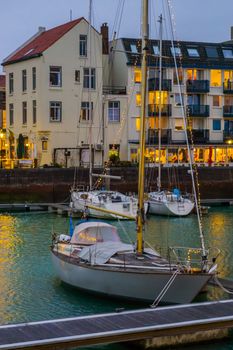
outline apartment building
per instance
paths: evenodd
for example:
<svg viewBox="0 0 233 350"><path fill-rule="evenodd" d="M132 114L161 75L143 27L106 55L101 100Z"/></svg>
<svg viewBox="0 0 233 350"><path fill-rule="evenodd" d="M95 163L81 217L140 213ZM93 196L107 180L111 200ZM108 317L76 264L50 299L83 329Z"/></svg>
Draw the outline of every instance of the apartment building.
<svg viewBox="0 0 233 350"><path fill-rule="evenodd" d="M15 158L19 164L33 164L38 166L46 164L58 163L64 166L73 166L88 163L90 152L95 165L102 164L103 160L102 113L102 42L100 33L90 26L84 18L80 18L48 30L41 27L35 35L9 56L2 63L6 75L7 125L13 136L10 141L16 152ZM91 142L92 148L88 149Z"/></svg>
<svg viewBox="0 0 233 350"><path fill-rule="evenodd" d="M161 159L163 163L173 162L182 164L188 162L188 155L186 143L184 117L186 117L188 139L194 154L194 158L198 163L207 164L228 164L233 161L233 42L217 43L189 42L175 42L173 46L170 41L163 41L162 56L162 71L161 94L159 90L159 41L151 39L148 49L148 100L146 130L146 157L149 162L157 162L159 155L158 146L159 126L160 122L162 147L161 154ZM140 112L141 96L140 92L141 82L140 58L141 46L140 39L123 38L117 40L112 44L112 48L115 53L112 58L112 86L126 85L128 94L128 144L125 150L124 154L128 153L127 160L138 161L139 150ZM161 97L161 117L159 123L159 101Z"/></svg>

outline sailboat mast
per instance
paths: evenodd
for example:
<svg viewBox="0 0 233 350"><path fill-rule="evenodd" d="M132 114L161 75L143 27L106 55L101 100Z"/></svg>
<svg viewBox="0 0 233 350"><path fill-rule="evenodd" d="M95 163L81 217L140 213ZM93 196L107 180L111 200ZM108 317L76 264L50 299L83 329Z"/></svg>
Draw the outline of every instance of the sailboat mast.
<svg viewBox="0 0 233 350"><path fill-rule="evenodd" d="M92 11L92 0L89 0L89 18L88 37L88 44L89 64L89 73L88 92L88 106L89 126L89 190L92 190L92 170L93 166L92 161L93 163L92 154L92 127L93 119L91 96L91 31Z"/></svg>
<svg viewBox="0 0 233 350"><path fill-rule="evenodd" d="M158 191L161 191L161 117L162 99L161 101L162 93L162 15L159 16L160 30L160 37L159 54L160 52L159 59L159 108L158 127L158 145L159 159L158 176L157 183Z"/></svg>
<svg viewBox="0 0 233 350"><path fill-rule="evenodd" d="M140 131L140 151L139 168L138 191L138 203L137 226L137 254L140 255L143 253L143 235L144 213L144 184L145 150L145 123L146 109L146 105L147 97L146 99L147 85L147 62L148 40L149 35L148 14L148 0L143 0L142 7L143 12L142 25L142 62L141 69L142 73L141 90L141 109L140 122L141 126Z"/></svg>

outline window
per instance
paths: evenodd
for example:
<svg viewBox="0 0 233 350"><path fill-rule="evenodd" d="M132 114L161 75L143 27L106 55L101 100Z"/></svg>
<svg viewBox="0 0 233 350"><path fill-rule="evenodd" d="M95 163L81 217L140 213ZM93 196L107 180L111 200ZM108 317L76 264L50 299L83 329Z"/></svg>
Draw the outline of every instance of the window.
<svg viewBox="0 0 233 350"><path fill-rule="evenodd" d="M224 58L233 59L233 50L230 48L224 48L226 49L222 49L224 57Z"/></svg>
<svg viewBox="0 0 233 350"><path fill-rule="evenodd" d="M132 53L138 53L137 46L136 44L130 44L130 49Z"/></svg>
<svg viewBox="0 0 233 350"><path fill-rule="evenodd" d="M172 56L179 57L177 56L182 56L180 47L170 47L171 52Z"/></svg>
<svg viewBox="0 0 233 350"><path fill-rule="evenodd" d="M11 102L11 104L9 104L9 123L11 127L14 123L14 106Z"/></svg>
<svg viewBox="0 0 233 350"><path fill-rule="evenodd" d="M60 67L50 66L50 86L57 87L61 87L62 85L62 67Z"/></svg>
<svg viewBox="0 0 233 350"><path fill-rule="evenodd" d="M87 35L80 35L79 40L79 53L80 57L87 57Z"/></svg>
<svg viewBox="0 0 233 350"><path fill-rule="evenodd" d="M136 106L139 107L141 106L141 95L142 94L138 93L136 95Z"/></svg>
<svg viewBox="0 0 233 350"><path fill-rule="evenodd" d="M201 80L203 73L203 71L202 70L194 69L187 69L187 79L190 80Z"/></svg>
<svg viewBox="0 0 233 350"><path fill-rule="evenodd" d="M220 131L221 129L221 120L219 119L214 119L213 122L213 130L216 131Z"/></svg>
<svg viewBox="0 0 233 350"><path fill-rule="evenodd" d="M130 150L130 158L131 162L135 162L133 163L137 162L137 152L138 154L137 149L133 148L131 149Z"/></svg>
<svg viewBox="0 0 233 350"><path fill-rule="evenodd" d="M80 70L75 70L75 81L76 83L80 83Z"/></svg>
<svg viewBox="0 0 233 350"><path fill-rule="evenodd" d="M120 122L120 101L109 101L108 106L108 121L111 122Z"/></svg>
<svg viewBox="0 0 233 350"><path fill-rule="evenodd" d="M50 121L53 122L61 122L62 118L62 102L58 101L51 101L50 104Z"/></svg>
<svg viewBox="0 0 233 350"><path fill-rule="evenodd" d="M95 68L84 68L83 85L84 89L85 88L95 89L96 87L96 73Z"/></svg>
<svg viewBox="0 0 233 350"><path fill-rule="evenodd" d="M175 121L175 131L183 131L184 129L184 123L183 119L180 119L176 118Z"/></svg>
<svg viewBox="0 0 233 350"><path fill-rule="evenodd" d="M159 56L160 52L158 45L153 45L153 51L154 55Z"/></svg>
<svg viewBox="0 0 233 350"><path fill-rule="evenodd" d="M217 49L218 48L214 47L208 46L210 47L205 47L206 53L208 58L216 58L220 57L218 55Z"/></svg>
<svg viewBox="0 0 233 350"><path fill-rule="evenodd" d="M184 99L184 95L182 94L176 93L174 94L175 102L175 106L182 106L183 104Z"/></svg>
<svg viewBox="0 0 233 350"><path fill-rule="evenodd" d="M27 72L26 70L22 70L22 90L24 93L27 89Z"/></svg>
<svg viewBox="0 0 233 350"><path fill-rule="evenodd" d="M220 107L221 105L221 96L217 95L214 95L213 98L213 107Z"/></svg>
<svg viewBox="0 0 233 350"><path fill-rule="evenodd" d="M140 131L140 117L138 117L135 119L135 123L136 131Z"/></svg>
<svg viewBox="0 0 233 350"><path fill-rule="evenodd" d="M134 82L137 83L141 83L141 69L137 68L135 68L134 71Z"/></svg>
<svg viewBox="0 0 233 350"><path fill-rule="evenodd" d="M90 115L92 120L93 120L93 102L91 102L91 111L89 107L90 105L90 103L88 102L81 102L81 108L80 117L80 121L89 121L90 119Z"/></svg>
<svg viewBox="0 0 233 350"><path fill-rule="evenodd" d="M14 90L14 77L13 73L9 73L9 94L13 94Z"/></svg>
<svg viewBox="0 0 233 350"><path fill-rule="evenodd" d="M25 101L23 102L22 103L22 122L24 125L27 124L27 102Z"/></svg>
<svg viewBox="0 0 233 350"><path fill-rule="evenodd" d="M177 76L175 68L173 71L173 82L175 85L182 84L183 82L183 72L182 68L178 68L178 78Z"/></svg>
<svg viewBox="0 0 233 350"><path fill-rule="evenodd" d="M200 57L199 53L197 49L198 48L187 48L188 53L189 57L195 57L193 58Z"/></svg>
<svg viewBox="0 0 233 350"><path fill-rule="evenodd" d="M36 67L32 67L32 90L35 91L36 89Z"/></svg>
<svg viewBox="0 0 233 350"><path fill-rule="evenodd" d="M222 76L221 78L222 73L221 70L211 70L210 73L210 85L213 87L220 87L222 83Z"/></svg>
<svg viewBox="0 0 233 350"><path fill-rule="evenodd" d="M33 124L36 124L37 120L37 107L36 100L33 100L32 103L32 112L33 120Z"/></svg>
<svg viewBox="0 0 233 350"><path fill-rule="evenodd" d="M46 140L42 140L42 151L47 151L48 149L48 141Z"/></svg>

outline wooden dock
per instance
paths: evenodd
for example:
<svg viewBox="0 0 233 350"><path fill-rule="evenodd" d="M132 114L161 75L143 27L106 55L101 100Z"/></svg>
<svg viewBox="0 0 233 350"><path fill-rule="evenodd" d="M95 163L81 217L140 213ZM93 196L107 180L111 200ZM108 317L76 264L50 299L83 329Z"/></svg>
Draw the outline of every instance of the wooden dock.
<svg viewBox="0 0 233 350"><path fill-rule="evenodd" d="M37 322L0 326L0 349L32 349L37 348L56 349L118 342L151 339L156 342L159 337L165 337L192 334L199 332L213 331L219 329L226 329L233 328L233 300L222 301L172 306L145 309L87 316Z"/></svg>

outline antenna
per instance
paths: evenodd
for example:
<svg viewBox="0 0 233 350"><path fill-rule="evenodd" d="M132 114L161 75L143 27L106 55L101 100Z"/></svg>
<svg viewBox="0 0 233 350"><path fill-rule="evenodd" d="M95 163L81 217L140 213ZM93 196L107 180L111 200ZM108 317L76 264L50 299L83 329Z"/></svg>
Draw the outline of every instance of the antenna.
<svg viewBox="0 0 233 350"><path fill-rule="evenodd" d="M70 20L71 22L73 18L72 17L72 9L70 9Z"/></svg>

